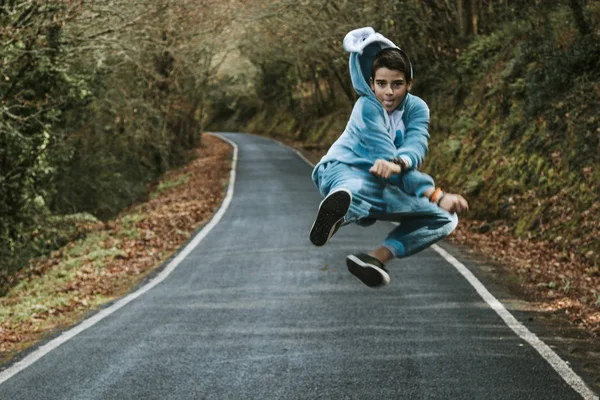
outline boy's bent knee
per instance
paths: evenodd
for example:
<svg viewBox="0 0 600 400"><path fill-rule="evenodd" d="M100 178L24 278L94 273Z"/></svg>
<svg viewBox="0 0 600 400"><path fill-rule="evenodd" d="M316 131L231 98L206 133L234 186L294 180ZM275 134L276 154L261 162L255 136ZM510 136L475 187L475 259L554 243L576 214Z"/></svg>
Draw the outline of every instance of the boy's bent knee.
<svg viewBox="0 0 600 400"><path fill-rule="evenodd" d="M335 163L326 167L322 165L319 169L315 183L316 183L321 194L325 196L334 191L340 189L345 189L352 193L353 196L358 195L363 189L364 180L357 174L355 170L344 164L339 163Z"/></svg>

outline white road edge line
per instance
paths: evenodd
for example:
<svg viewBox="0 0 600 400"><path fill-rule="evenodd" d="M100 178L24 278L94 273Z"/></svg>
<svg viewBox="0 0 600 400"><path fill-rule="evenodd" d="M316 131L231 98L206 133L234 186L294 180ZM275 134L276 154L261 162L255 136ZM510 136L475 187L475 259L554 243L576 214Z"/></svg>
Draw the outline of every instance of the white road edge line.
<svg viewBox="0 0 600 400"><path fill-rule="evenodd" d="M33 364L41 358L64 343L78 334L91 327L100 321L150 290L166 279L175 268L184 260L218 223L224 215L230 204L233 196L236 174L236 169L238 157L238 147L234 142L220 135L210 134L223 140L231 145L234 150L230 174L230 178L226 196L220 208L210 221L160 273L156 277L136 291L117 301L112 305L100 311L73 328L64 332L59 336L37 349L20 361L14 364L0 373L0 385L18 373Z"/></svg>
<svg viewBox="0 0 600 400"><path fill-rule="evenodd" d="M490 307L499 315L509 328L515 332L518 336L530 344L552 367L568 384L586 400L598 400L598 397L589 389L585 383L570 367L567 363L563 360L547 345L513 316L504 306L501 302L496 299L474 275L470 270L454 257L445 250L435 244L430 246L447 261L458 270L459 273L474 287L477 292Z"/></svg>
<svg viewBox="0 0 600 400"><path fill-rule="evenodd" d="M568 384L586 400L599 400L599 398L571 368L564 360L547 345L513 316L504 306L501 302L496 299L472 273L467 267L446 251L434 243L431 248L439 254L457 270L474 288L483 300L497 313L510 329L534 348L564 380ZM277 142L295 152L299 157L312 167L315 166L301 152L283 143Z"/></svg>

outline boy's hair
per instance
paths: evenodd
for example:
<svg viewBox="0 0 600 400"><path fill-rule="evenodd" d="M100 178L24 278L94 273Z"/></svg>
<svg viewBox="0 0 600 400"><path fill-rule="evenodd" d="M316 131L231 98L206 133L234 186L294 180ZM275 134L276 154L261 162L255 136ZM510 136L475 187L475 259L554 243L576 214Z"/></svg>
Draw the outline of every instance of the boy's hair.
<svg viewBox="0 0 600 400"><path fill-rule="evenodd" d="M408 82L412 79L412 66L409 58L405 51L398 48L386 48L381 50L376 54L373 62L371 78L374 79L376 71L381 68L386 68L392 70L397 70L404 73Z"/></svg>

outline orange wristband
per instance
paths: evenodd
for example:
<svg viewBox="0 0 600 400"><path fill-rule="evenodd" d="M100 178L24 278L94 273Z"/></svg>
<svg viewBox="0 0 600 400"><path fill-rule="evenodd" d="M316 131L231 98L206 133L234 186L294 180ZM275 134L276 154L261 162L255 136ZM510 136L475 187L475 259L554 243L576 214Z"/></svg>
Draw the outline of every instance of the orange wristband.
<svg viewBox="0 0 600 400"><path fill-rule="evenodd" d="M435 204L438 198L438 197L442 192L441 188L437 188L432 195L431 194L430 201Z"/></svg>

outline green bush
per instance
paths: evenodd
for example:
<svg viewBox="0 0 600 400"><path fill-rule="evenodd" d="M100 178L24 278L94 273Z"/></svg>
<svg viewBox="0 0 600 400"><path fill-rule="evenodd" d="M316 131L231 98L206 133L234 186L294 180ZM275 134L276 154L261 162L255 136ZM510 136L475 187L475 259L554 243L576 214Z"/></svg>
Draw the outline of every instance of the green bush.
<svg viewBox="0 0 600 400"><path fill-rule="evenodd" d="M24 0L0 3L0 38L3 44L0 54L3 64L0 80L0 222L0 292L5 289L13 273L26 265L28 258L43 255L83 232L57 223L71 215L91 215L100 219L110 218L144 194L146 185L171 167L185 164L187 151L198 144L206 115L206 88L214 73L212 62L218 51L218 21L228 10L217 5L207 10L192 2L181 4L164 14L165 2L140 3L134 6L127 0L100 0L92 2L77 2ZM215 38L196 39L212 28Z"/></svg>

